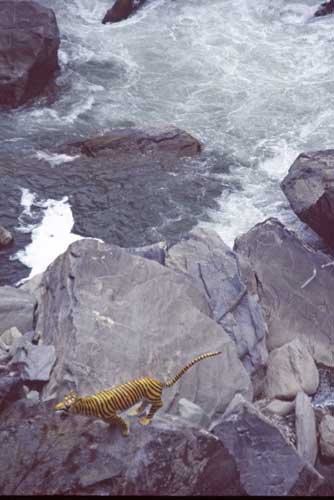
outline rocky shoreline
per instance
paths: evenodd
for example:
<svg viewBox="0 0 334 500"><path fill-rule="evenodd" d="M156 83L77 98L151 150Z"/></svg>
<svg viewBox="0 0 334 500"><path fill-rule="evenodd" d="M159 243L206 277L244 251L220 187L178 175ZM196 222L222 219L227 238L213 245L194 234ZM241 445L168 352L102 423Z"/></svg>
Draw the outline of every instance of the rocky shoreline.
<svg viewBox="0 0 334 500"><path fill-rule="evenodd" d="M212 230L196 227L199 212L220 193L219 181L210 175L203 180L200 172L192 172L192 159L201 158L203 146L191 134L172 126L165 128L118 128L101 135L54 146L54 153L75 156L71 164L72 183L61 184L62 171L50 176L48 194L68 194L76 217L74 230L87 237L73 243L43 271L20 287L0 285L0 494L195 495L299 495L331 496L334 492L334 404L324 395L324 378L329 395L333 392L334 347L334 269L332 251L326 253L305 243L274 217L261 222L236 239L233 250ZM54 412L54 404L73 389L83 396L141 376L153 376L165 381L197 355L211 351L221 351L223 355L200 362L163 394L163 406L148 427L141 426L135 418L126 417L130 424L130 435L126 440L115 427L81 416L62 418ZM322 238L330 250L333 243L333 150L302 153L295 161L281 186L296 214ZM97 182L100 175L110 179L110 190L101 201L98 212L90 214L90 227L82 223L81 185ZM29 6L35 14L38 3L18 0L0 2L0 8L12 14L3 17L0 29L13 29L13 5ZM16 107L33 96L17 81L17 99L0 103ZM16 175L38 175L38 161L21 173L6 171L5 189ZM123 197L125 205L131 204L131 218L113 209L112 198ZM0 226L0 244L6 253L13 242L13 234ZM158 232L161 216L180 226L177 239L168 223ZM99 229L108 218L107 237L101 242ZM188 208L188 215L180 221L177 202ZM132 13L145 2L128 1ZM54 61L54 46L46 35L46 45ZM43 9L42 18L53 19L48 9ZM103 23L116 21L110 11ZM21 29L26 37L26 23Z"/></svg>

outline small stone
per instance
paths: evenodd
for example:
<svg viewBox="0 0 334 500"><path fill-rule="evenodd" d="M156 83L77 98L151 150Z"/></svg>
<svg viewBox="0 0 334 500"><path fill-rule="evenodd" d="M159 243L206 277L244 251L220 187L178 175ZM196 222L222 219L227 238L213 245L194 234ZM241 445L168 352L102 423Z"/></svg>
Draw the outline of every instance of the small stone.
<svg viewBox="0 0 334 500"><path fill-rule="evenodd" d="M0 226L0 246L6 246L10 244L13 240L13 236L12 235L7 229L2 226Z"/></svg>
<svg viewBox="0 0 334 500"><path fill-rule="evenodd" d="M277 399L273 399L263 410L264 412L268 412L269 413L278 415L283 416L287 415L293 411L295 406L294 402L290 401L284 401Z"/></svg>
<svg viewBox="0 0 334 500"><path fill-rule="evenodd" d="M325 415L321 421L319 428L320 438L320 445L321 455L332 458L334 457L334 417L330 415Z"/></svg>

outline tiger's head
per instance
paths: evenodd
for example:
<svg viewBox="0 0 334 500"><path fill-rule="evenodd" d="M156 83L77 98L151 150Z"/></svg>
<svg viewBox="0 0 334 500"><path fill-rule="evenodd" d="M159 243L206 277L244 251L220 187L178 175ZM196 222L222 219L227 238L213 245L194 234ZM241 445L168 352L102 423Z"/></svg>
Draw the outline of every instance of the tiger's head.
<svg viewBox="0 0 334 500"><path fill-rule="evenodd" d="M69 394L64 397L63 401L56 404L54 408L57 411L67 414L71 412L71 409L79 399L79 396L73 391L72 390Z"/></svg>

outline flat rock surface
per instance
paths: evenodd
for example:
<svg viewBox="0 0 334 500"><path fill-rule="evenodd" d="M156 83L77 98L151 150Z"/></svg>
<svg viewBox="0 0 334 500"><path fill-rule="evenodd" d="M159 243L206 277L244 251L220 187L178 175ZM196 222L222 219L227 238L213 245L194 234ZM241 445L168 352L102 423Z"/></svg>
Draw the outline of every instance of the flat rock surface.
<svg viewBox="0 0 334 500"><path fill-rule="evenodd" d="M329 256L314 250L300 241L293 232L289 231L276 219L269 219L264 222L256 225L247 233L237 239L235 245L236 252L246 258L253 270L254 278L263 313L268 326L267 346L269 350L279 347L296 337L301 337L316 362L329 366L334 366L334 265L329 265L332 261ZM314 274L314 279L310 280Z"/></svg>
<svg viewBox="0 0 334 500"><path fill-rule="evenodd" d="M0 287L0 334L12 327L16 327L22 334L33 329L33 318L36 301L34 297L29 293L19 289L9 286Z"/></svg>

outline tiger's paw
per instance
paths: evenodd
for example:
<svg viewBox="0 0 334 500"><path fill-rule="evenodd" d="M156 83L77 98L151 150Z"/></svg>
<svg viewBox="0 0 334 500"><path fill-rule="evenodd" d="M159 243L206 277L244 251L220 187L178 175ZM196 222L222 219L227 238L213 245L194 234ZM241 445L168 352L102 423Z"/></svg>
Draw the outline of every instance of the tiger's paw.
<svg viewBox="0 0 334 500"><path fill-rule="evenodd" d="M139 419L139 421L142 425L146 425L145 426L150 424L151 420L145 416L146 417L141 417L143 418Z"/></svg>

